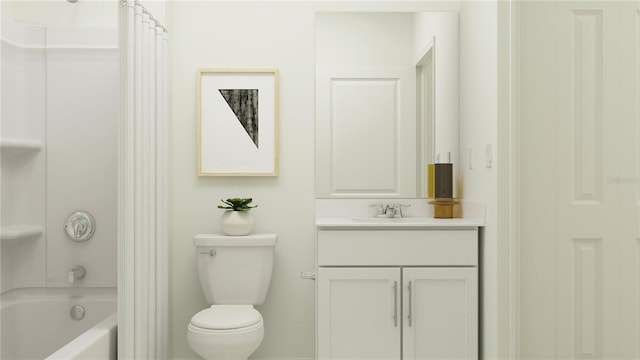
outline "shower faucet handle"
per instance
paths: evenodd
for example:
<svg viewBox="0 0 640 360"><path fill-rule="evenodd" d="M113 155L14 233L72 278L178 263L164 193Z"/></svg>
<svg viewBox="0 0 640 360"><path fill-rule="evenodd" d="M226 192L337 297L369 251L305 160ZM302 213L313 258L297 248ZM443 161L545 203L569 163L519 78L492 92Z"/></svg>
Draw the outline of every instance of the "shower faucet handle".
<svg viewBox="0 0 640 360"><path fill-rule="evenodd" d="M96 226L94 218L88 213L83 211L77 211L68 216L65 222L64 227L67 235L71 240L79 242L85 241L91 238L94 234Z"/></svg>

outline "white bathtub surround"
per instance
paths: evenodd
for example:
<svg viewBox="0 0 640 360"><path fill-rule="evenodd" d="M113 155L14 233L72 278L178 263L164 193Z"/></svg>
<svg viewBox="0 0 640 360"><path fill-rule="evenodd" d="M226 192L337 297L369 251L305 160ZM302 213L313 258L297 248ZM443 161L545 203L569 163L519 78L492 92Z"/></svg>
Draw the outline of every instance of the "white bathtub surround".
<svg viewBox="0 0 640 360"><path fill-rule="evenodd" d="M81 360L92 359L117 360L117 313L115 312L91 328L45 359L46 360L60 359L61 360Z"/></svg>
<svg viewBox="0 0 640 360"><path fill-rule="evenodd" d="M72 286L116 287L117 271L116 215L117 173L118 64L117 31L115 27L107 28L47 27L46 72L46 196L46 286L69 287L68 273L71 268L82 265L87 272L85 277ZM68 216L77 211L86 211L94 218L97 230L92 238L80 245L67 237L63 227Z"/></svg>
<svg viewBox="0 0 640 360"><path fill-rule="evenodd" d="M116 200L117 182L118 55L116 27L82 26L34 21L26 9L36 2L2 3L3 16L1 20L2 106L0 149L2 156L1 183L2 215L0 223L2 291L1 302L1 358L12 359L44 358L116 310ZM91 240L80 245L64 236L64 219L75 210L89 210L98 222L99 230ZM73 286L68 282L70 270L82 266L87 270L82 280L78 275ZM38 10L53 19L62 17L59 12ZM75 310L76 321L70 315L72 306ZM21 21L11 21L17 16Z"/></svg>
<svg viewBox="0 0 640 360"><path fill-rule="evenodd" d="M89 275L75 286L116 287L116 206L118 69L117 27L36 26L10 20L10 14L2 20L2 85L3 89L0 149L2 155L2 212L0 231L2 243L2 292L28 287L68 287L68 273L71 268L84 263ZM79 247L61 233L64 220L70 213L82 209L90 210L99 223L100 232L90 241Z"/></svg>
<svg viewBox="0 0 640 360"><path fill-rule="evenodd" d="M86 359L91 358L114 359L116 325L115 316L116 306L116 288L23 288L7 292L1 295L2 333L2 345L0 359L41 359L45 358L70 359ZM70 314L70 309L78 304L84 308L84 317L75 321ZM82 354L95 354L95 356L83 357ZM108 327L106 332L97 329Z"/></svg>
<svg viewBox="0 0 640 360"><path fill-rule="evenodd" d="M47 156L44 146L46 142L46 83L47 79L46 30L45 26L27 26L2 18L1 23L1 39L2 113L0 128L1 177L2 189L0 194L1 216L0 220L1 260L1 291L5 292L18 287L38 287L45 286L46 258L46 239L45 235L46 221L46 160ZM28 269L28 271L17 271L17 269ZM18 92L12 89L23 89Z"/></svg>
<svg viewBox="0 0 640 360"><path fill-rule="evenodd" d="M121 95L120 140L118 223L119 274L118 278L119 302L118 357L125 359L160 359L169 357L168 352L168 242L167 169L168 152L167 117L167 32L138 1L121 1L119 9L121 58Z"/></svg>

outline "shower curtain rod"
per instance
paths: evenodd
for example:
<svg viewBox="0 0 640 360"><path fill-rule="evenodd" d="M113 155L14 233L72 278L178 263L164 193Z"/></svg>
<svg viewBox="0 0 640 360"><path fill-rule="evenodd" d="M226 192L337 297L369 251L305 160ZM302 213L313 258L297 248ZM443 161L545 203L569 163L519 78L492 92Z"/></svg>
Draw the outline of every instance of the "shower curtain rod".
<svg viewBox="0 0 640 360"><path fill-rule="evenodd" d="M133 0L134 6L141 6L142 8L142 12L150 17L150 21L151 20L154 22L155 26L161 28L165 33L169 33L168 32L167 28L160 23L146 8L139 0ZM127 0L120 0L120 6L127 6Z"/></svg>

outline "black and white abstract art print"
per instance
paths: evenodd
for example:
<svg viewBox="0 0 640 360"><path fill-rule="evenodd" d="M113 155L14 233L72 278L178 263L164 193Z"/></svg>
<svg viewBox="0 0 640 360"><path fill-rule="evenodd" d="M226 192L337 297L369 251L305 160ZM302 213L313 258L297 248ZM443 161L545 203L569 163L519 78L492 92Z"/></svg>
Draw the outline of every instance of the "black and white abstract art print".
<svg viewBox="0 0 640 360"><path fill-rule="evenodd" d="M200 69L198 73L198 176L277 176L278 170L278 70L230 70Z"/></svg>
<svg viewBox="0 0 640 360"><path fill-rule="evenodd" d="M237 119L243 127L247 133L258 149L259 145L259 135L258 137L259 128L258 124L259 118L258 108L259 100L259 89L220 89L219 91L235 115Z"/></svg>

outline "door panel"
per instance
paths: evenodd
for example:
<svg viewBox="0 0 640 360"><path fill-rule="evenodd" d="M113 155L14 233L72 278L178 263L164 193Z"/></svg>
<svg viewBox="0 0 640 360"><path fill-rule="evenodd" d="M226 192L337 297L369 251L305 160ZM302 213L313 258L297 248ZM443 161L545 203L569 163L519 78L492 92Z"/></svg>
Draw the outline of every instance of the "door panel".
<svg viewBox="0 0 640 360"><path fill-rule="evenodd" d="M400 359L400 305L400 268L318 268L318 359L362 360L385 359L385 360Z"/></svg>
<svg viewBox="0 0 640 360"><path fill-rule="evenodd" d="M416 91L415 66L363 66L358 67L320 67L316 69L316 150L317 196L323 198L416 197Z"/></svg>
<svg viewBox="0 0 640 360"><path fill-rule="evenodd" d="M617 2L569 1L539 2L526 1L521 3L519 16L520 76L520 297L519 341L521 358L606 359L640 358L640 286L638 188L640 171L639 110L640 28L638 2Z"/></svg>
<svg viewBox="0 0 640 360"><path fill-rule="evenodd" d="M477 268L403 268L403 359L477 359L478 353L478 311Z"/></svg>

